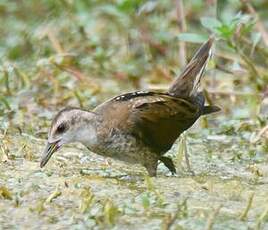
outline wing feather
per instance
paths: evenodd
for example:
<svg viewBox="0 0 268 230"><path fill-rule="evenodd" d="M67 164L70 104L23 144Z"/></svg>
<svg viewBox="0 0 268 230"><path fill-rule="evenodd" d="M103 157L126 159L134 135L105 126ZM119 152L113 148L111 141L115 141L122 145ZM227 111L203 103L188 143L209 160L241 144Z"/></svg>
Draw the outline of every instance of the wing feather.
<svg viewBox="0 0 268 230"><path fill-rule="evenodd" d="M131 94L124 94L104 103L96 108L94 112L102 114L103 118L103 127L107 127L102 131L105 133L109 133L111 128L114 129L121 130L121 133L127 133L134 136L146 146L150 148L155 152L160 154L165 152L170 149L173 144L180 134L193 125L193 124L201 114L203 104L196 103L180 98L174 97L168 94L152 92L140 93L140 94L136 92Z"/></svg>
<svg viewBox="0 0 268 230"><path fill-rule="evenodd" d="M133 133L144 141L144 143L155 151L160 153L166 151L171 148L171 147L180 134L190 127L193 126L192 125L200 115L200 110L198 106L187 101L183 99L167 96L161 95L160 98L153 98L148 102L138 103L132 108L132 112L130 114L130 118L133 124Z"/></svg>

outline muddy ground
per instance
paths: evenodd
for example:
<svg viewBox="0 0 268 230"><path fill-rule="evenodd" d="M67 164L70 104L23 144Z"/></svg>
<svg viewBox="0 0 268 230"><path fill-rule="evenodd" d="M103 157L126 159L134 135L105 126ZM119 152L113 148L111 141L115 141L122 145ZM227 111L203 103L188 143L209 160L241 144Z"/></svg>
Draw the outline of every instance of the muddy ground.
<svg viewBox="0 0 268 230"><path fill-rule="evenodd" d="M90 152L81 145L68 145L55 154L47 166L41 170L39 166L39 158L46 141L21 133L2 136L4 145L8 150L8 157L4 155L2 150L0 169L0 229L60 229L64 228L81 229L89 228L104 229L231 229L268 229L267 219L268 211L268 178L267 153L262 145L258 144L252 146L249 141L250 132L243 132L243 136L234 133L222 134L216 127L198 132L200 128L196 127L183 137L186 142L187 146L183 146L183 141L178 141L181 146L175 145L169 154L175 160L178 171L177 175L172 176L164 166L160 164L157 178L149 178L143 168L139 166L132 166L121 162L103 158ZM186 150L190 156L191 169L195 175L187 169L184 158Z"/></svg>

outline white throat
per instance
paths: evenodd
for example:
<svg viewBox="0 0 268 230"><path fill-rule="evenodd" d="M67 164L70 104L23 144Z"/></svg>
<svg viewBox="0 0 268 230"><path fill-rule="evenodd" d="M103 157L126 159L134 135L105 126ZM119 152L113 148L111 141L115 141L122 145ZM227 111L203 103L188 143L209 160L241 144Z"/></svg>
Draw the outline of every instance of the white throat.
<svg viewBox="0 0 268 230"><path fill-rule="evenodd" d="M90 125L86 125L83 127L81 127L75 135L74 138L74 140L83 144L88 147L96 145L98 140L97 139L97 133L95 128Z"/></svg>

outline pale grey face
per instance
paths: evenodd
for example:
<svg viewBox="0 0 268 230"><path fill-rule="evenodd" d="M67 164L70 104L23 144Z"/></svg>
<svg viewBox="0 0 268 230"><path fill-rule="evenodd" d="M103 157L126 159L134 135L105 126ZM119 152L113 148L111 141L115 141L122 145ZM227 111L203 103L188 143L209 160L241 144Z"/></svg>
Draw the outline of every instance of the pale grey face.
<svg viewBox="0 0 268 230"><path fill-rule="evenodd" d="M85 137L89 137L92 136L92 131L91 127L90 122L94 114L84 111L77 109L64 109L57 114L52 123L50 130L48 134L48 142L43 153L40 165L40 167L44 167L49 160L51 156L65 144L73 142L83 142Z"/></svg>

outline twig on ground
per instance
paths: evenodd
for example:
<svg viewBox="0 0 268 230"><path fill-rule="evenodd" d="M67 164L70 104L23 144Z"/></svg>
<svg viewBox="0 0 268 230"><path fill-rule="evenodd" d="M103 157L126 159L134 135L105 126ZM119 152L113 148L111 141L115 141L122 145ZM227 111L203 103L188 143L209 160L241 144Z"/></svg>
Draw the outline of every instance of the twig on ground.
<svg viewBox="0 0 268 230"><path fill-rule="evenodd" d="M186 27L185 18L183 2L182 0L176 0L175 3L176 4L177 20L178 23L179 33L183 33L186 32ZM180 64L181 66L185 66L187 62L186 57L186 49L185 42L181 41L179 43L179 56Z"/></svg>
<svg viewBox="0 0 268 230"><path fill-rule="evenodd" d="M220 210L222 207L221 203L211 214L208 219L205 229L207 230L211 230L213 229L213 225L215 221L216 216L218 215Z"/></svg>
<svg viewBox="0 0 268 230"><path fill-rule="evenodd" d="M268 125L265 126L265 127L260 130L260 131L257 135L257 136L250 142L254 144L258 142L265 133L267 133L267 137L268 135Z"/></svg>
<svg viewBox="0 0 268 230"><path fill-rule="evenodd" d="M252 205L254 196L254 192L252 192L249 196L246 208L244 210L239 217L240 220L245 221L247 219L248 213Z"/></svg>
<svg viewBox="0 0 268 230"><path fill-rule="evenodd" d="M257 19L256 26L257 30L259 31L261 35L265 45L268 46L268 34L266 30L265 31L265 27L262 22L259 18L259 17L256 11L250 2L251 1L245 0L240 0L242 4L243 3L246 7L248 12L252 15Z"/></svg>
<svg viewBox="0 0 268 230"><path fill-rule="evenodd" d="M64 53L64 49L63 48L56 36L52 29L48 28L47 27L46 33L49 40L51 42L52 46L58 54Z"/></svg>

